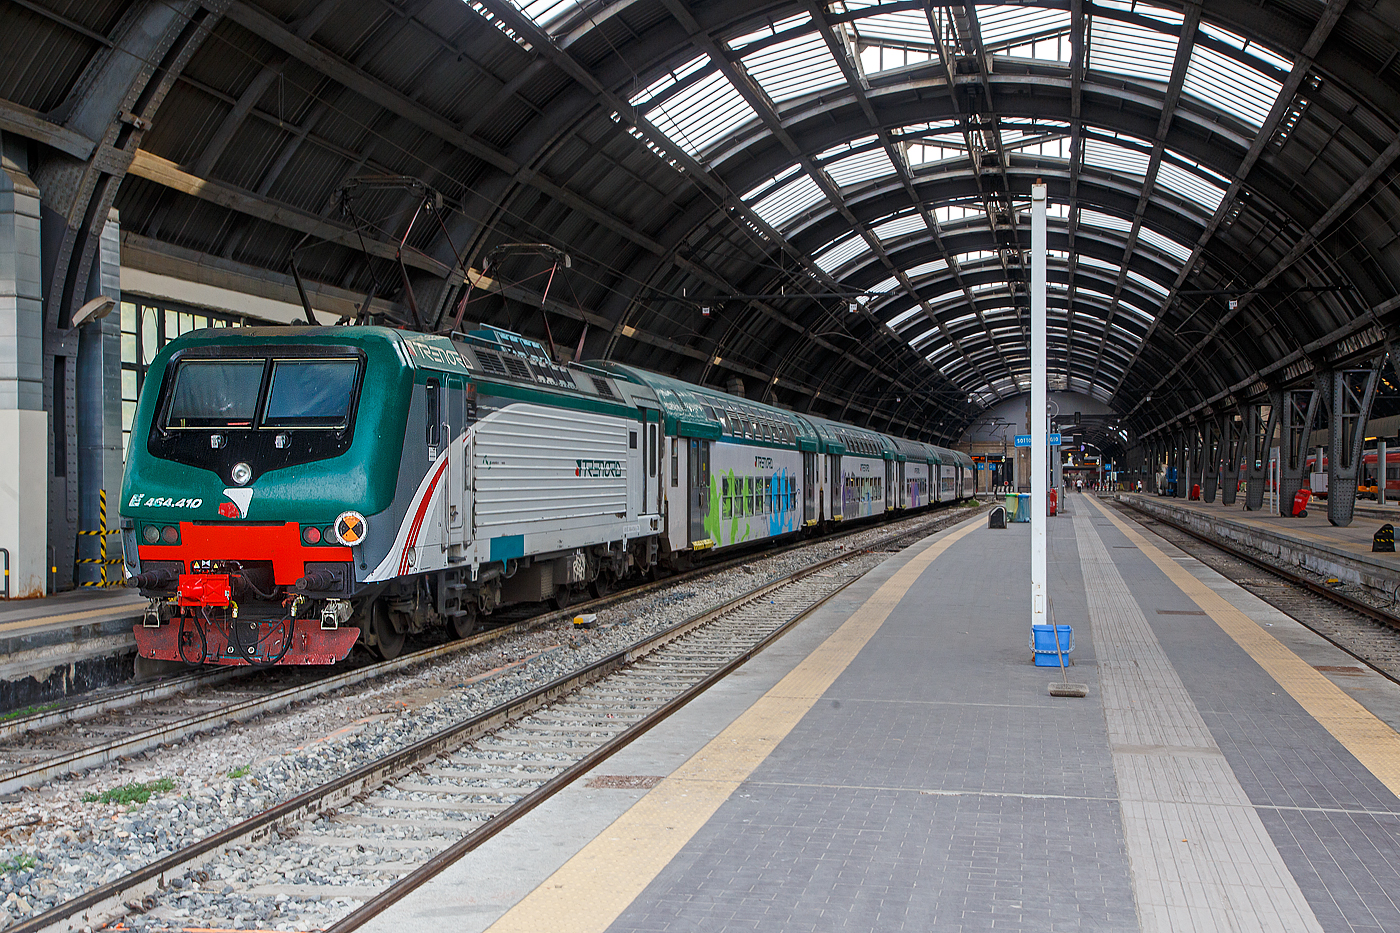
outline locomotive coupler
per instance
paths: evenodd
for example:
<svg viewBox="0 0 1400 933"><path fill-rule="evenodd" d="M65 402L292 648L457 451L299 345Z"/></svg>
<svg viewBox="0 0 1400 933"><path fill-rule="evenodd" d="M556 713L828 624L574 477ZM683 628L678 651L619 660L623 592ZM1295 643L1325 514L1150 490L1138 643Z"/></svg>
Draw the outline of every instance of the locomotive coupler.
<svg viewBox="0 0 1400 933"><path fill-rule="evenodd" d="M334 630L349 620L353 611L353 607L349 601L340 599L328 599L321 607L321 630Z"/></svg>
<svg viewBox="0 0 1400 933"><path fill-rule="evenodd" d="M171 601L164 598L156 597L150 599L148 604L143 613L142 626L148 628L158 628L172 617Z"/></svg>

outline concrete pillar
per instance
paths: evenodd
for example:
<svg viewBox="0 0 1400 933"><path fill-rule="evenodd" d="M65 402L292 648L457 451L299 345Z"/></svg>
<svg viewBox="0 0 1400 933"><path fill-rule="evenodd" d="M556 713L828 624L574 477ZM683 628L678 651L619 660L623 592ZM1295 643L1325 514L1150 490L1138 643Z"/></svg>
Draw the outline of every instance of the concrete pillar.
<svg viewBox="0 0 1400 933"><path fill-rule="evenodd" d="M1382 505L1386 504L1387 499L1386 492L1387 466L1387 441L1382 437L1377 443L1377 504Z"/></svg>
<svg viewBox="0 0 1400 933"><path fill-rule="evenodd" d="M43 295L40 241L40 191L29 176L27 143L0 132L0 545L9 555L9 592L12 597L41 596L46 592L49 566L47 533L48 515L48 416L43 405Z"/></svg>

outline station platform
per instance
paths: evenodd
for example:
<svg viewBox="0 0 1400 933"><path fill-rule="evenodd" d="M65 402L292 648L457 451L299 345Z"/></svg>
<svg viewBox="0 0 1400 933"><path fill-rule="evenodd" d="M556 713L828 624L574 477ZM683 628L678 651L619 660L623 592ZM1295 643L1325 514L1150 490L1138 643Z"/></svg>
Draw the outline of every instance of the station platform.
<svg viewBox="0 0 1400 933"><path fill-rule="evenodd" d="M1400 525L1400 507L1358 504L1352 523L1344 528L1331 525L1327 518L1326 502L1314 500L1306 517L1272 514L1266 511L1245 512L1242 497L1232 506L1139 493L1116 493L1117 499L1154 517L1163 518L1185 526L1211 539L1240 544L1265 552L1284 563L1361 586L1392 599L1400 588L1400 552L1372 552L1372 538L1383 524Z"/></svg>
<svg viewBox="0 0 1400 933"><path fill-rule="evenodd" d="M1090 495L1070 494L1061 515L1049 520L1049 586L1059 621L1075 628L1070 680L1088 685L1088 698L1051 698L1047 687L1060 671L1033 666L1029 646L1029 524L989 530L984 514L894 555L718 686L373 921L375 933L429 931L728 931L1221 930L1376 931L1400 929L1400 688L1133 522L1126 522Z"/></svg>
<svg viewBox="0 0 1400 933"><path fill-rule="evenodd" d="M81 588L46 598L0 601L0 713L55 700L130 676L135 650L132 625L139 621L147 600L124 588Z"/></svg>

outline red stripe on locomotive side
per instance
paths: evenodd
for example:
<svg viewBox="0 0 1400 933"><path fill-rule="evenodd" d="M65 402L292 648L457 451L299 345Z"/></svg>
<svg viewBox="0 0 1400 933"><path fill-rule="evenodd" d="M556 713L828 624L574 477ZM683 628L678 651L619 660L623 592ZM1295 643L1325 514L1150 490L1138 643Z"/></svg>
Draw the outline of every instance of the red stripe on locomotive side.
<svg viewBox="0 0 1400 933"><path fill-rule="evenodd" d="M274 580L278 585L292 585L305 574L305 562L352 561L354 557L350 548L341 546L304 546L301 540L301 526L293 521L282 525L206 524L179 522L181 543L177 545L138 545L138 553L141 560L180 560L188 570L191 561L207 560L272 561Z"/></svg>
<svg viewBox="0 0 1400 933"><path fill-rule="evenodd" d="M427 511L431 503L434 491L447 465L448 458L444 455L424 494L410 528L401 557L399 568L399 576L406 575L409 571L408 551L414 547Z"/></svg>

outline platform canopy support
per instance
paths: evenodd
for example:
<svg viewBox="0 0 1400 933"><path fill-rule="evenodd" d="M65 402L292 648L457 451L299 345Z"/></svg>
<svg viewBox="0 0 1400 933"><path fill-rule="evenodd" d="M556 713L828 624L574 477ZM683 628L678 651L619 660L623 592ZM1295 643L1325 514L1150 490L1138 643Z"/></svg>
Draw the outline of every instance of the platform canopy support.
<svg viewBox="0 0 1400 933"><path fill-rule="evenodd" d="M1227 414L1222 420L1222 427L1220 444L1222 461L1221 474L1221 500L1223 505L1229 506L1234 505L1237 495L1241 462L1245 459L1244 418L1238 414Z"/></svg>
<svg viewBox="0 0 1400 933"><path fill-rule="evenodd" d="M1248 404L1245 409L1244 438L1247 452L1246 461L1246 471L1247 481L1245 510L1258 511L1262 509L1272 441L1284 400L1283 392L1275 390L1270 393L1267 413L1263 411L1262 404L1254 402Z"/></svg>
<svg viewBox="0 0 1400 933"><path fill-rule="evenodd" d="M1294 496L1303 487L1309 440L1321 392L1315 387L1288 390L1284 393L1280 429L1280 459L1279 500L1280 515L1290 515ZM1319 383L1327 377L1319 376Z"/></svg>
<svg viewBox="0 0 1400 933"><path fill-rule="evenodd" d="M1032 625L1048 624L1047 603L1047 485L1048 481L1047 388L1047 185L1038 182L1032 186L1031 261L1031 401L1030 410L1031 474L1030 478L1032 547L1031 564Z"/></svg>
<svg viewBox="0 0 1400 933"><path fill-rule="evenodd" d="M1214 503L1219 479L1219 446L1220 434L1217 417L1212 416L1205 419L1202 424L1202 466L1203 502Z"/></svg>
<svg viewBox="0 0 1400 933"><path fill-rule="evenodd" d="M1330 381L1331 399L1328 468L1328 519L1333 526L1348 527L1353 517L1365 431L1380 371L1380 359L1370 370L1335 371L1323 377Z"/></svg>

